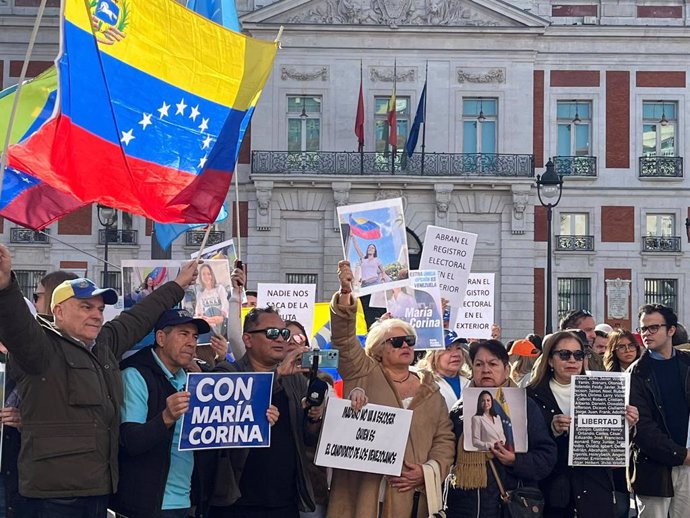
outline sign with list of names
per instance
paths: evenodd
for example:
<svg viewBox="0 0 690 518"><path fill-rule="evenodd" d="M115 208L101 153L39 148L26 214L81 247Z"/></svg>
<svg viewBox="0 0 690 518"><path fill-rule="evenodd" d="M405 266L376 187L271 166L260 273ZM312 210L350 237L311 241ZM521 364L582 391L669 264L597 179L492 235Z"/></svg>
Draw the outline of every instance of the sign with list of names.
<svg viewBox="0 0 690 518"><path fill-rule="evenodd" d="M570 427L569 466L591 466L620 467L627 466L629 455L629 431L625 415L629 394L629 375L624 373L605 373L597 372L590 375L573 376L571 383L571 399L572 419Z"/></svg>

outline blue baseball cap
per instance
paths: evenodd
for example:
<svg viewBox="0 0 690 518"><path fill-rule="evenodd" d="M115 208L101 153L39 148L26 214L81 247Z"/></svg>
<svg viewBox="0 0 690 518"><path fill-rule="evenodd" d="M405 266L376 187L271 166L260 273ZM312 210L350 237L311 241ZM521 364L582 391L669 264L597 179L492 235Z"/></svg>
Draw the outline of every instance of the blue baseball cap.
<svg viewBox="0 0 690 518"><path fill-rule="evenodd" d="M90 279L84 278L78 278L71 280L67 280L58 285L53 292L50 307L52 311L55 306L73 297L79 299L86 299L101 295L104 303L110 305L116 304L118 300L118 294L113 288L98 288Z"/></svg>
<svg viewBox="0 0 690 518"><path fill-rule="evenodd" d="M452 345L457 342L461 344L467 344L467 339L460 337L452 330L448 329L444 329L444 339L446 348Z"/></svg>
<svg viewBox="0 0 690 518"><path fill-rule="evenodd" d="M205 320L193 317L190 312L184 309L171 309L165 311L159 318L153 330L156 332L166 327L186 324L190 323L196 326L199 334L202 334L210 332L210 326Z"/></svg>

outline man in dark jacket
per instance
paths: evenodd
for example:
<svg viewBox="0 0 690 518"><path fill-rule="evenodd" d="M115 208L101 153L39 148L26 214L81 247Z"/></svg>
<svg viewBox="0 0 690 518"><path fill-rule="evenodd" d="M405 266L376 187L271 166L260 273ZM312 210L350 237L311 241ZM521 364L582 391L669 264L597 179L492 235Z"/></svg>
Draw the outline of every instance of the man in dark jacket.
<svg viewBox="0 0 690 518"><path fill-rule="evenodd" d="M11 270L11 257L7 248L0 244L0 338L10 352L10 367L14 372L21 398L22 444L19 460L19 490L22 495L36 500L44 517L96 518L105 517L108 496L117 489L118 477L117 457L122 386L118 363L122 355L148 333L162 313L180 301L184 295L184 288L194 281L197 275L196 265L192 262L184 266L175 280L163 286L130 310L104 325L103 314L105 303L115 303L118 295L112 290L99 290L88 278L66 281L54 290L51 306L56 323L32 316L25 304L15 276Z"/></svg>
<svg viewBox="0 0 690 518"><path fill-rule="evenodd" d="M193 361L199 334L208 333L211 327L202 319L196 319L185 309L172 309L163 313L155 325L155 346L144 348L121 363L125 397L122 409L122 423L120 431L120 483L111 508L129 518L186 518L191 505L190 500L191 482L194 463L193 452L178 450L181 427L180 417L189 409L190 394L185 390L186 376L184 369Z"/></svg>
<svg viewBox="0 0 690 518"><path fill-rule="evenodd" d="M686 517L690 506L690 450L686 449L690 411L690 354L674 349L672 339L676 330L677 316L671 308L658 304L642 306L639 311L639 328L646 350L637 362L630 367L631 375L630 404L638 407L640 417L634 437L634 459L635 467L633 485L637 495L640 518L675 518Z"/></svg>
<svg viewBox="0 0 690 518"><path fill-rule="evenodd" d="M304 443L315 442L320 426L324 405L310 408L305 414L304 399L308 386L308 379L301 374L309 369L301 369L295 361L304 350L298 348L287 354L286 341L291 336L279 314L271 308L254 308L245 317L243 339L247 352L239 361L232 363L225 361L218 364L215 370L226 372L264 372L275 371L272 402L278 409L280 416L271 431L271 444L269 448L219 450L214 459L216 469L210 502L212 506L209 514L210 518L299 518L299 511L314 511L313 491L306 469L307 459Z"/></svg>

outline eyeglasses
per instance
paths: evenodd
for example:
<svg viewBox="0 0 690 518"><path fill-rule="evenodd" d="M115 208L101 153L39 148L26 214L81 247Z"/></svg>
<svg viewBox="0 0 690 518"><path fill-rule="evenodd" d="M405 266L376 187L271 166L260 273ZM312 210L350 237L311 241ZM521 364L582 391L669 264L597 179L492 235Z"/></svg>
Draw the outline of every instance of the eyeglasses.
<svg viewBox="0 0 690 518"><path fill-rule="evenodd" d="M34 292L32 296L34 304L35 303L37 303L40 297L45 295L45 292Z"/></svg>
<svg viewBox="0 0 690 518"><path fill-rule="evenodd" d="M289 341L298 345L306 344L307 340L305 335L301 334L294 334L296 335L291 335Z"/></svg>
<svg viewBox="0 0 690 518"><path fill-rule="evenodd" d="M639 347L638 345L631 343L619 343L615 348L616 351L621 352L634 351L638 349Z"/></svg>
<svg viewBox="0 0 690 518"><path fill-rule="evenodd" d="M401 348L405 342L409 347L414 347L416 343L416 337L413 335L402 336L392 337L384 341L390 343L393 348Z"/></svg>
<svg viewBox="0 0 690 518"><path fill-rule="evenodd" d="M585 352L580 350L576 351L564 350L556 350L558 351L553 351L552 356L557 356L563 361L569 361L571 357L575 359L575 361L583 361L586 356Z"/></svg>
<svg viewBox="0 0 690 518"><path fill-rule="evenodd" d="M265 338L272 340L277 340L280 336L285 340L289 340L291 336L291 332L288 328L284 328L280 329L279 328L271 327L272 328L258 329L245 332L248 334L261 333L265 333Z"/></svg>
<svg viewBox="0 0 690 518"><path fill-rule="evenodd" d="M654 325L638 327L637 332L641 334L648 333L651 335L653 335L657 333L661 327L669 327L665 324L652 324Z"/></svg>

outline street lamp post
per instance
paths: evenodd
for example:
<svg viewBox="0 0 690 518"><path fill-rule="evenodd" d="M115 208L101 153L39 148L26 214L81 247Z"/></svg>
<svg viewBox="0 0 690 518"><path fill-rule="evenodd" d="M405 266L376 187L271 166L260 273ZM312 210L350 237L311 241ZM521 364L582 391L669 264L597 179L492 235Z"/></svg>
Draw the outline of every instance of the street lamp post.
<svg viewBox="0 0 690 518"><path fill-rule="evenodd" d="M563 180L555 171L553 162L549 160L546 165L544 175L537 175L537 191L539 200L542 206L547 209L547 248L546 293L546 304L545 335L552 333L553 329L552 324L552 228L553 208L557 206L560 201L562 193Z"/></svg>
<svg viewBox="0 0 690 518"><path fill-rule="evenodd" d="M97 204L97 214L100 225L105 227L104 254L103 281L103 288L109 288L108 271L108 265L109 257L108 253L109 239L109 232L110 228L113 224L113 220L115 215L115 208L105 206L101 204Z"/></svg>

